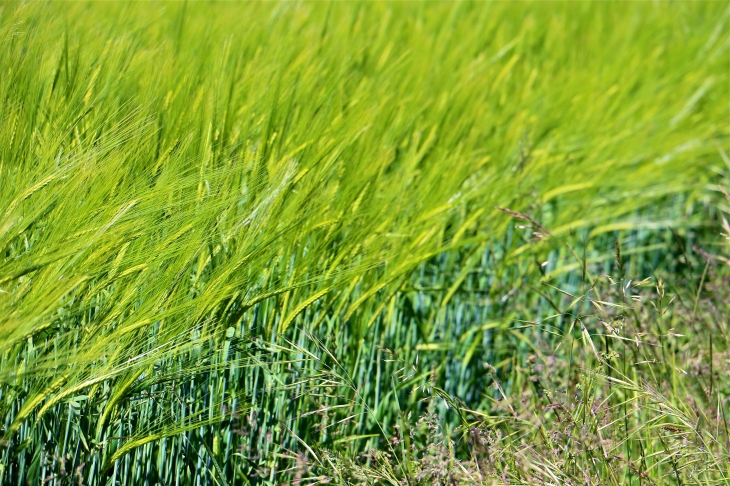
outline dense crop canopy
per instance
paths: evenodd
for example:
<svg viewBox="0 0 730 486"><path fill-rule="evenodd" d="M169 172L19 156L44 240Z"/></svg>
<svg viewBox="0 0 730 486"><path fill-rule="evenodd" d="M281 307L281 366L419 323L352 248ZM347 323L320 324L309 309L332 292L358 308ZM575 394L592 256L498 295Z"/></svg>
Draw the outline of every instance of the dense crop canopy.
<svg viewBox="0 0 730 486"><path fill-rule="evenodd" d="M476 410L490 410L483 377L493 362L508 376L512 357L530 352L529 340L549 334L513 325L516 320L556 313L548 296L524 291L542 279L557 287L577 288L581 265L572 249L581 235L583 257L598 263L615 261L614 238L624 238L629 271L643 272L673 245L655 230L683 231L707 221L696 209L709 200L705 189L728 148L728 10L723 2L410 3L7 2L0 5L0 422L3 436L0 482L60 480L59 466L93 484L193 484L195 477L279 479L281 454L316 453L307 443L361 450L409 412L422 413L424 405L406 394L424 379ZM409 363L421 352L417 381L393 381L399 360L384 360L387 347ZM181 464L166 463L171 452Z"/></svg>

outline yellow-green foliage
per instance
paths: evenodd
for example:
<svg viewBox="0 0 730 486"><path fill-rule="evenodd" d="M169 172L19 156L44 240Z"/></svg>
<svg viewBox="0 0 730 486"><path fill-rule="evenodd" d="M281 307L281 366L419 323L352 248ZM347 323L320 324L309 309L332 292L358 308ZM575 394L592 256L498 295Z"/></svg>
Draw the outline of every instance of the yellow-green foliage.
<svg viewBox="0 0 730 486"><path fill-rule="evenodd" d="M539 282L576 290L591 279L586 264L617 265L630 278L658 264L673 270L678 242L711 220L700 209L712 199L707 189L728 149L728 9L723 2L534 2L249 2L7 2L0 4L0 423L0 484L83 481L92 484L197 484L195 478L220 484L301 479L302 470L286 471L287 458L323 447L355 454L373 445L409 412L419 415L427 407L409 393L415 382L392 380L398 360L385 360L385 347L409 362L420 359L421 381L488 414L486 366L498 366L507 384L535 341L549 342L551 334L516 321L542 322L562 296ZM614 256L614 239L622 241L625 263ZM555 325L566 333L572 321L566 318Z"/></svg>

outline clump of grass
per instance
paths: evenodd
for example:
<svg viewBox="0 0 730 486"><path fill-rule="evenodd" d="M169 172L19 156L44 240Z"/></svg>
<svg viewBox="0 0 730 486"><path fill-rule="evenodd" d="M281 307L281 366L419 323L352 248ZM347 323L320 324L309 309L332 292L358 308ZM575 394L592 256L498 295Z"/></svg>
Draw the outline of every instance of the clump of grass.
<svg viewBox="0 0 730 486"><path fill-rule="evenodd" d="M412 391L433 410L416 420L410 415L404 426L393 425L388 445L353 458L334 451L325 451L329 461L323 469L348 484L577 484L727 484L730 473L728 416L729 384L722 365L728 357L727 292L718 292L716 285L726 285L725 270L709 266L698 289L689 282L670 297L663 282L616 280L606 276L596 280L585 298L589 304L574 319L569 331L552 343L536 343L534 352L520 358L520 368L513 373L524 379L506 391L495 368L487 377L494 392L489 412L473 410L452 396L444 402L462 424L446 433L442 416L434 414L443 398L440 393L424 394L429 385ZM406 442L408 449L396 447Z"/></svg>
<svg viewBox="0 0 730 486"><path fill-rule="evenodd" d="M727 146L727 10L723 4L581 4L223 3L7 3L0 8L0 483L98 484L230 484L339 479L335 459L352 460L365 450L380 450L377 470L394 480L448 478L466 457L448 442L504 406L528 382L527 357L573 350L573 337L593 342L596 330L576 324L595 290L600 273L644 276L652 268L681 278L697 264L696 239L710 240L718 218L709 185L721 176ZM422 417L428 405L409 393L416 386L438 396L445 447L427 454L451 458L447 472L432 470L411 455L408 417ZM644 404L652 395L625 369L612 369L613 352L608 348L564 371L566 383L591 376L592 391L637 387ZM676 336L652 330L667 356L675 356ZM708 313L696 296L691 323ZM604 457L599 474L620 473ZM653 385L657 398L667 393L660 380ZM718 282L710 265L703 282ZM499 445L517 454L513 439Z"/></svg>

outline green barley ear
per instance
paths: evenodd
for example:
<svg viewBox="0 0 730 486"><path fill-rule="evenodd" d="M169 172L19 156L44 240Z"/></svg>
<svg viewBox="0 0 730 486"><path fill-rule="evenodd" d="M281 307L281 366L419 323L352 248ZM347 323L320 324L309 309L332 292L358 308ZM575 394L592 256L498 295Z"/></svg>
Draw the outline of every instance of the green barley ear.
<svg viewBox="0 0 730 486"><path fill-rule="evenodd" d="M138 368L140 369L130 371L126 375L119 378L119 382L114 388L114 392L105 403L103 411L97 422L96 431L95 435L98 441L102 440L103 430L106 424L114 410L115 406L129 393L129 390L133 383L146 371L151 372L151 368Z"/></svg>

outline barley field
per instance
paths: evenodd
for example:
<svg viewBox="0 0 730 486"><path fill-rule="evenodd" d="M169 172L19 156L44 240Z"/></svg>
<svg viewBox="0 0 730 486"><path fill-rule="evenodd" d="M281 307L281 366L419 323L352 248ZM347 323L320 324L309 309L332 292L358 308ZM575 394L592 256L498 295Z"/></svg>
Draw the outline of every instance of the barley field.
<svg viewBox="0 0 730 486"><path fill-rule="evenodd" d="M730 246L730 4L725 1L250 1L44 1L0 2L0 485L152 486L157 485L703 485L730 484Z"/></svg>

